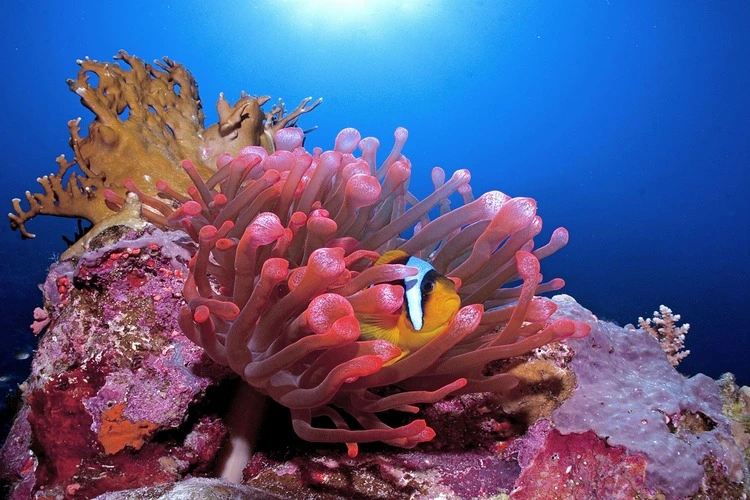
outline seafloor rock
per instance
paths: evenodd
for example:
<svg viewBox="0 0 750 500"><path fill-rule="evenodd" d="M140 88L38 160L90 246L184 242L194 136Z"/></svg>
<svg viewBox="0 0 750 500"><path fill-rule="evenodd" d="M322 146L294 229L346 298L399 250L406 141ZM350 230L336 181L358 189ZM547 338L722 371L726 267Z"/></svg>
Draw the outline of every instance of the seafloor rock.
<svg viewBox="0 0 750 500"><path fill-rule="evenodd" d="M487 369L512 372L521 382L509 392L502 394L467 394L423 407L424 417L437 434L434 440L407 452L382 445L363 445L358 458L347 457L344 445L318 445L300 441L291 430L287 410L271 404L254 456L244 469L245 486L236 487L217 480L195 480L192 476L208 476L226 435L225 398L217 395L228 375L179 332L176 319L190 246L176 233L164 233L149 226L143 233L115 234L116 243L97 242L77 260L54 264L44 285L45 312L37 311L35 329L46 328L33 364L33 372L23 388L26 401L0 454L0 475L11 498L207 498L434 498L495 498L509 494L511 498L745 498L747 444L747 392L724 379L721 386L702 374L688 379L673 369L655 340L646 333L601 322L569 297L557 296L558 313L593 325L590 336L545 347L528 356L497 362Z"/></svg>
<svg viewBox="0 0 750 500"><path fill-rule="evenodd" d="M657 489L669 498L685 498L701 493L710 493L709 498L737 498L727 492L741 491L740 485L744 478L742 449L733 439L730 421L723 413L719 385L712 379L702 374L687 378L677 372L667 360L657 341L643 330L623 329L611 323L602 322L584 339L573 340L568 343L577 353L569 365L579 378L576 392L551 416L555 427L563 435L583 434L591 430L611 447L624 447L630 455L641 455L646 461L645 486L651 491ZM569 297L557 296L558 314L583 319L588 312ZM702 491L711 475L711 484L718 480L717 473L726 486L711 492Z"/></svg>
<svg viewBox="0 0 750 500"><path fill-rule="evenodd" d="M208 470L226 435L226 427L211 408L199 408L208 388L224 378L226 371L210 362L200 349L180 334L176 317L183 303L181 292L191 245L177 232L165 233L151 227L142 234L116 235L120 241L110 246L103 240L93 244L99 248L83 254L80 258L53 265L43 286L46 311L37 313L36 329L47 328L33 362L31 375L22 388L26 401L0 454L0 476L11 485L10 498L29 498L34 490L42 498L68 497L87 498L103 492L174 481Z"/></svg>

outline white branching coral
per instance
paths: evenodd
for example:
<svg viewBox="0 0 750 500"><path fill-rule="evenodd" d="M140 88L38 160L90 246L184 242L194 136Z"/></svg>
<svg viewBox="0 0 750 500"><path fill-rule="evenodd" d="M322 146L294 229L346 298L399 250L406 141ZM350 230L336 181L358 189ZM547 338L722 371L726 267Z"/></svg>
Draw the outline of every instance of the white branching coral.
<svg viewBox="0 0 750 500"><path fill-rule="evenodd" d="M661 347L671 364L676 367L686 356L690 354L690 350L684 350L684 345L685 337L690 327L688 323L678 326L677 325L681 318L680 314L674 314L670 308L664 305L660 305L659 311L654 311L653 318L644 319L643 317L639 317L638 321L641 328L659 341Z"/></svg>

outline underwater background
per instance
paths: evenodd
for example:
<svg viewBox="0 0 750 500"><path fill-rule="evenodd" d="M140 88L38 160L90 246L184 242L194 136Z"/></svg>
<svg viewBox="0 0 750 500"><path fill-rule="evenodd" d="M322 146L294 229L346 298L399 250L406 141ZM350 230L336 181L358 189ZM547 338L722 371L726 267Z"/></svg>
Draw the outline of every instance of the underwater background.
<svg viewBox="0 0 750 500"><path fill-rule="evenodd" d="M306 147L332 148L335 135L345 126L379 138L384 149L391 148L394 128L404 125L410 132L404 152L413 165L411 189L421 197L430 191L429 170L437 164L448 172L469 167L475 195L495 188L510 195L536 198L545 225L540 242L558 225L570 230L570 244L541 265L545 278L563 277L567 284L563 290L603 319L623 325L648 317L664 303L692 325L685 345L693 353L678 366L681 373L717 376L731 370L740 385L750 384L748 323L750 246L750 3L741 0L716 2L596 0L564 3L528 1L274 1L88 2L12 3L4 8L0 54L4 78L0 79L0 111L2 118L0 200L11 211L10 199L38 189L35 178L58 170L54 159L63 152L69 157L67 120L81 116L86 126L92 117L64 82L77 74L76 58L110 61L120 48L149 61L166 56L185 65L197 80L208 124L217 122L215 103L220 91L233 103L242 92L281 98L292 108L307 96L325 98L322 105L299 121L302 128L320 127L307 136ZM9 418L7 397L27 375L36 340L29 329L48 265L67 247L60 235L73 236L77 221L41 216L27 224L37 239L25 241L5 223L0 226L0 300L4 328L0 354L0 406Z"/></svg>

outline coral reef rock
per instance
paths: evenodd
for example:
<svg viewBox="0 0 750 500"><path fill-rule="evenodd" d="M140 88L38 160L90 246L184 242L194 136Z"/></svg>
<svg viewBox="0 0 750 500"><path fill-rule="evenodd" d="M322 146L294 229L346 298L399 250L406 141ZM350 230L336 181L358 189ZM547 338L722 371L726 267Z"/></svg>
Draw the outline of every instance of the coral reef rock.
<svg viewBox="0 0 750 500"><path fill-rule="evenodd" d="M41 498L89 498L104 492L180 480L187 475L208 470L227 432L224 423L210 410L199 409L208 388L224 378L227 371L209 361L202 351L179 332L176 315L183 302L181 292L190 251L180 233L166 233L151 227L137 235L132 232L113 245L101 240L92 243L105 246L85 253L78 261L67 260L52 266L44 286L45 310L37 312L35 330L46 329L33 362L31 375L22 387L25 403L0 454L0 477L10 484L10 498L30 498L34 492Z"/></svg>
<svg viewBox="0 0 750 500"><path fill-rule="evenodd" d="M229 377L228 370L212 362L177 330L176 318L191 242L149 226L139 234L130 231L120 242L89 250L78 260L54 264L44 285L46 330L33 364L33 373L24 386L25 403L0 454L0 472L10 498L265 498L498 498L509 494L510 498L745 498L747 435L740 423L746 413L740 395L748 392L726 378L720 384L701 374L687 379L673 368L656 340L641 330L624 329L597 319L568 296L556 296L557 315L592 325L590 336L538 349L531 355L499 367L518 374L519 366L531 366L528 382L508 394L466 394L421 407L424 417L437 433L435 439L410 450L398 450L379 444L364 446L358 457L349 457L341 446L307 443L294 436L290 423L272 412L260 432L257 450L245 467L243 486L209 478L226 435L225 408L212 399L211 390Z"/></svg>

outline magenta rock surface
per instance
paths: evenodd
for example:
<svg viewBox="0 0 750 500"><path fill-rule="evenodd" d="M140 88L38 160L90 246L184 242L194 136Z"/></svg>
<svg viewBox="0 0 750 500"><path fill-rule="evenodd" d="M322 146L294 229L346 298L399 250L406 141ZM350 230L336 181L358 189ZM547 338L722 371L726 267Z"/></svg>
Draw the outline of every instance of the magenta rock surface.
<svg viewBox="0 0 750 500"><path fill-rule="evenodd" d="M32 365L32 374L23 386L25 403L0 454L3 465L0 469L1 478L11 485L11 498L29 498L35 493L38 498L89 498L103 492L180 480L188 474L207 473L225 437L227 429L216 415L198 408L208 388L224 378L227 371L213 364L198 347L181 335L176 317L183 302L181 292L192 248L178 233L165 233L150 227L142 234L129 233L114 244L84 253L77 261L66 261L53 265L43 286L47 325Z"/></svg>

